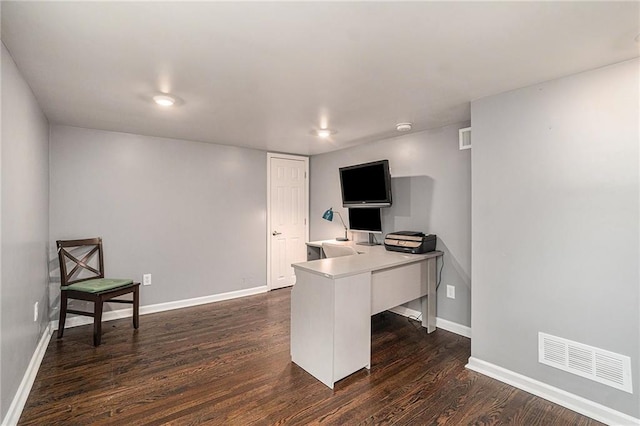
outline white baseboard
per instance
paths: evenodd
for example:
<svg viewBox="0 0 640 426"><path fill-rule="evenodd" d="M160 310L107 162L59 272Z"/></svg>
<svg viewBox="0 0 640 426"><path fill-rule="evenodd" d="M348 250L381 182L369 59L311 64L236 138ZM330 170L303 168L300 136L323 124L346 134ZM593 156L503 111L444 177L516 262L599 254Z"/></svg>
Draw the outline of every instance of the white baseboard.
<svg viewBox="0 0 640 426"><path fill-rule="evenodd" d="M419 318L421 316L421 312L416 310L411 309L401 305L393 308L389 309L389 311L403 316L415 319Z"/></svg>
<svg viewBox="0 0 640 426"><path fill-rule="evenodd" d="M640 419L625 414L600 404L520 374L476 358L471 357L466 367L467 368L513 386L547 400L606 424L620 426L640 425Z"/></svg>
<svg viewBox="0 0 640 426"><path fill-rule="evenodd" d="M36 377L50 340L53 330L50 324L45 328L28 366L18 389L2 422L2 426L12 426L17 424Z"/></svg>
<svg viewBox="0 0 640 426"><path fill-rule="evenodd" d="M267 286L260 286L253 288L235 291L214 295L149 305L140 307L140 315L155 313L216 302L268 292ZM113 311L104 312L103 317L103 321L109 321L117 319L132 317L132 308L126 308ZM65 322L65 328L69 328L93 323L93 319L89 317L77 316L68 316ZM52 330L58 330L58 320L51 321Z"/></svg>
<svg viewBox="0 0 640 426"><path fill-rule="evenodd" d="M448 331L468 338L472 338L472 331L470 327L466 326L450 321L437 317L436 320L436 327L441 328Z"/></svg>
<svg viewBox="0 0 640 426"><path fill-rule="evenodd" d="M471 328L460 324L437 317L436 318L436 327L446 330L465 337L471 338ZM390 311L403 316L413 318L418 318L421 314L421 312L416 310L411 309L404 306L398 306L388 310Z"/></svg>

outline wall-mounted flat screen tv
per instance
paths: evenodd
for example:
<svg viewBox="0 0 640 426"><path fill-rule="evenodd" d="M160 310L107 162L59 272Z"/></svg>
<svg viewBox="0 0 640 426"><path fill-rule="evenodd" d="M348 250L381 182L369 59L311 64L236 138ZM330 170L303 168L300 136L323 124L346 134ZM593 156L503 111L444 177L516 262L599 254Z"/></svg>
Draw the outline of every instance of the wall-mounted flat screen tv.
<svg viewBox="0 0 640 426"><path fill-rule="evenodd" d="M391 180L388 159L378 161L339 168L342 195L343 207L351 208L364 207L388 207L392 205Z"/></svg>

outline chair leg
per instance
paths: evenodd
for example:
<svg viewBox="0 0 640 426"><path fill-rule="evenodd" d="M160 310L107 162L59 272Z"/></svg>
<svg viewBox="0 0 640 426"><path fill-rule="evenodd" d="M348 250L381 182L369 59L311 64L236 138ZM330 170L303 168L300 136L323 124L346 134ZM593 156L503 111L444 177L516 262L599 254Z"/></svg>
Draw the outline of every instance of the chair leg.
<svg viewBox="0 0 640 426"><path fill-rule="evenodd" d="M101 328L102 318L103 304L103 300L99 298L94 303L94 337L93 335L94 346L98 347L101 343Z"/></svg>
<svg viewBox="0 0 640 426"><path fill-rule="evenodd" d="M67 304L68 300L67 297L66 292L62 291L60 297L60 308L58 328L57 337L59 339L63 337L64 330L67 310Z"/></svg>
<svg viewBox="0 0 640 426"><path fill-rule="evenodd" d="M138 329L139 327L139 288L136 286L134 290L133 297L133 325L134 329Z"/></svg>

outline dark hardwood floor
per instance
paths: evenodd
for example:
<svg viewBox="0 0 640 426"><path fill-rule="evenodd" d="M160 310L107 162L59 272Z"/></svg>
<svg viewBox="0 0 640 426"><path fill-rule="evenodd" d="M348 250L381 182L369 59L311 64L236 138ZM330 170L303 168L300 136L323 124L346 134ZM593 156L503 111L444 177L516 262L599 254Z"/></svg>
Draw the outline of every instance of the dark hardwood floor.
<svg viewBox="0 0 640 426"><path fill-rule="evenodd" d="M428 336L415 322L391 313L372 318L372 365L370 371L362 370L339 382L333 392L289 360L290 289L283 289L260 295L195 307L141 316L139 330L133 330L129 319L105 323L101 347L93 348L91 325L67 329L63 340L51 340L20 421L22 425L151 424L221 424L238 425L313 424L320 423L340 425L367 424L448 425L595 425L599 423L559 406L464 368L470 353L470 340L440 329Z"/></svg>

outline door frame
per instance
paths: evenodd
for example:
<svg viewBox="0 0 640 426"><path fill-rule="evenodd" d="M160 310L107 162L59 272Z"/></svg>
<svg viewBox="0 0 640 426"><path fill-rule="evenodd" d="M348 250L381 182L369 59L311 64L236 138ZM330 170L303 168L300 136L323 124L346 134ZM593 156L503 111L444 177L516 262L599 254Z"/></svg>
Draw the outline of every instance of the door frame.
<svg viewBox="0 0 640 426"><path fill-rule="evenodd" d="M305 219L305 243L309 241L309 197L309 157L305 156L267 152L267 213L266 218L267 222L266 226L267 250L267 289L269 292L272 288L271 277L271 266L272 242L271 233L272 233L271 224L271 159L278 158L292 160L303 161L305 169L305 197L304 201Z"/></svg>

